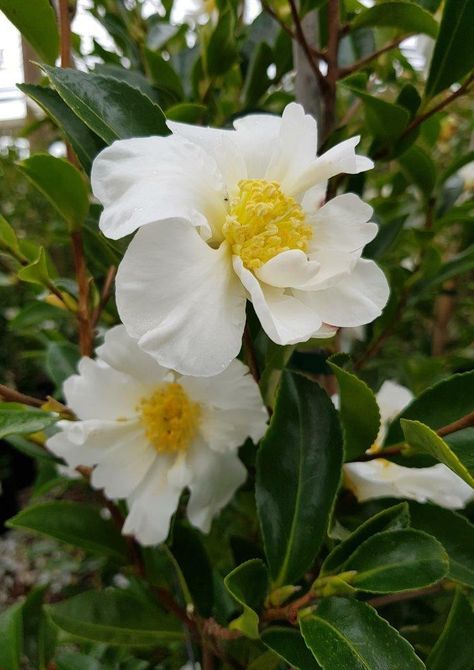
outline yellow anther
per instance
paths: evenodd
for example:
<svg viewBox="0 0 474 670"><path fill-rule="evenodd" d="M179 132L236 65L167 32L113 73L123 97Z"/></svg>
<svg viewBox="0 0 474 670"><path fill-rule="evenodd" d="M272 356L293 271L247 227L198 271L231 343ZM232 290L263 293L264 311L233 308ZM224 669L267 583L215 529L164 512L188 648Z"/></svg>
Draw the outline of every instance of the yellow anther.
<svg viewBox="0 0 474 670"><path fill-rule="evenodd" d="M173 454L187 450L196 434L198 429L201 411L199 404L191 401L182 387L179 383L167 383L158 389L150 396L141 400L138 407L145 430L146 435L150 442L158 452Z"/></svg>
<svg viewBox="0 0 474 670"><path fill-rule="evenodd" d="M291 197L283 194L278 183L255 179L241 180L238 185L238 193L230 202L223 233L231 248L233 254L240 256L245 267L251 270L259 268L266 262L283 251L297 248L307 253L308 243L312 236L312 227L305 222L305 215L300 205Z"/></svg>

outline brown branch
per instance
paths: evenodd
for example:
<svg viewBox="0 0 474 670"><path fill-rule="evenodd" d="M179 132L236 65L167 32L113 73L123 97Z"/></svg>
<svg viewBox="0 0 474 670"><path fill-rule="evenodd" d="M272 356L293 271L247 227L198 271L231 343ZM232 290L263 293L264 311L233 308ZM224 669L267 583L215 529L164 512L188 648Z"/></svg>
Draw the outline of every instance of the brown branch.
<svg viewBox="0 0 474 670"><path fill-rule="evenodd" d="M97 306L93 312L91 319L91 324L92 328L95 328L105 307L106 306L111 294L113 284L117 270L116 266L111 266L108 271L102 290L101 295L99 302Z"/></svg>
<svg viewBox="0 0 474 670"><path fill-rule="evenodd" d="M468 427L474 427L474 411L459 419L441 428L436 431L439 436L443 437L449 434L459 431Z"/></svg>
<svg viewBox="0 0 474 670"><path fill-rule="evenodd" d="M313 54L311 48L306 39L302 26L295 0L289 0L292 18L295 28L295 38L302 49L305 55L313 73L315 76L322 90L327 90L327 82L320 70Z"/></svg>
<svg viewBox="0 0 474 670"><path fill-rule="evenodd" d="M338 69L338 79L343 78L361 69L384 53L397 47L402 41L406 39L406 35L395 39L391 42L363 58L360 59L349 66Z"/></svg>
<svg viewBox="0 0 474 670"><path fill-rule="evenodd" d="M0 397L4 400L8 402L15 402L39 408L43 405L45 401L39 399L22 393L8 387L0 383Z"/></svg>
<svg viewBox="0 0 474 670"><path fill-rule="evenodd" d="M298 41L298 38L294 30L289 26L285 22L273 9L266 1L267 0L262 0L261 3L262 7L280 26L293 40ZM326 52L317 49L313 46L308 44L308 48L313 56L322 60L326 60L327 56Z"/></svg>
<svg viewBox="0 0 474 670"><path fill-rule="evenodd" d="M246 361L254 380L258 383L260 379L260 375L257 361L252 339L249 328L247 322L244 329L243 338L243 342Z"/></svg>
<svg viewBox="0 0 474 670"><path fill-rule="evenodd" d="M296 623L298 616L298 611L308 605L316 599L315 595L310 591L304 595L283 607L267 609L263 614L263 620L265 621L286 620L293 624Z"/></svg>
<svg viewBox="0 0 474 670"><path fill-rule="evenodd" d="M234 640L242 637L241 631L237 630L231 630L218 624L213 618L208 618L203 623L203 632L208 635L222 640Z"/></svg>
<svg viewBox="0 0 474 670"><path fill-rule="evenodd" d="M367 601L372 607L379 608L398 602L410 600L421 597L433 595L437 594L444 590L444 586L442 582L433 586L426 588L380 596L373 598Z"/></svg>

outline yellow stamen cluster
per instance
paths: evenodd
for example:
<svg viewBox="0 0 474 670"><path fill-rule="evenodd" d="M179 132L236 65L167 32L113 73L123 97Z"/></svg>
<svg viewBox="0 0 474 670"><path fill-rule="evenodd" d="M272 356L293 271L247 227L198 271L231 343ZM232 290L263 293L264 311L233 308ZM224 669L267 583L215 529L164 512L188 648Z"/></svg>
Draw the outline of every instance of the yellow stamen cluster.
<svg viewBox="0 0 474 670"><path fill-rule="evenodd" d="M199 424L201 411L199 404L191 401L181 385L177 383L168 383L158 389L150 396L141 400L138 407L145 430L146 435L150 442L158 452L163 453L175 454L187 450L191 442L196 435Z"/></svg>
<svg viewBox="0 0 474 670"><path fill-rule="evenodd" d="M292 249L297 249L307 252L308 243L312 236L312 227L305 222L305 215L300 205L291 197L283 194L278 183L259 179L249 179L238 182L238 194L229 202L229 209L223 229L224 236L230 245L233 254L240 256L245 267L254 271L279 253Z"/></svg>

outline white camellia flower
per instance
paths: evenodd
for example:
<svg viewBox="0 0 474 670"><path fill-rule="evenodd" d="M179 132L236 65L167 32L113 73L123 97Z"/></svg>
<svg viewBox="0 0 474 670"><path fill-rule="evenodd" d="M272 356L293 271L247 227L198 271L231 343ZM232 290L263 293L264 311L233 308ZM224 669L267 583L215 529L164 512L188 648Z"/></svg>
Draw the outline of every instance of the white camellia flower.
<svg viewBox="0 0 474 670"><path fill-rule="evenodd" d="M238 447L249 437L256 442L263 436L268 418L258 387L243 363L235 359L224 372L212 378L185 377L160 366L128 336L123 326L117 326L106 333L104 344L97 349L98 359L82 358L79 365L79 374L69 377L63 386L67 403L78 417L79 421L59 421L59 432L48 440L47 447L72 467L93 466L91 484L111 499L127 499L129 512L123 528L124 534L132 534L144 545L154 545L166 539L172 514L185 487L191 492L186 512L191 523L205 532L209 531L212 519L231 498L246 478L246 471L237 454Z"/></svg>
<svg viewBox="0 0 474 670"><path fill-rule="evenodd" d="M351 490L360 502L378 498L389 497L412 499L422 503L429 501L446 508L457 509L464 507L474 496L472 488L446 466L440 463L430 467L418 468L403 467L381 457L367 462L357 462L344 464L344 485ZM413 399L412 393L404 387L392 381L385 381L376 397L381 415L381 427L375 443L369 451L376 452L381 449L389 425Z"/></svg>
<svg viewBox="0 0 474 670"><path fill-rule="evenodd" d="M359 137L344 141L317 158L317 124L298 104L290 103L281 117L269 115L252 115L234 121L235 130L219 130L169 122L172 136L120 140L101 152L94 162L91 179L94 193L105 207L99 224L104 234L116 240L139 229L119 266L116 287L117 307L129 334L162 365L190 375L209 376L222 371L239 352L245 321L245 303L249 298L267 335L278 344L285 345L333 335L339 327L352 327L368 323L379 315L390 294L385 276L373 261L360 258L364 246L376 235L377 226L369 221L373 210L355 194L340 195L323 205L328 178L343 172L353 174L373 168L371 160L354 154Z"/></svg>

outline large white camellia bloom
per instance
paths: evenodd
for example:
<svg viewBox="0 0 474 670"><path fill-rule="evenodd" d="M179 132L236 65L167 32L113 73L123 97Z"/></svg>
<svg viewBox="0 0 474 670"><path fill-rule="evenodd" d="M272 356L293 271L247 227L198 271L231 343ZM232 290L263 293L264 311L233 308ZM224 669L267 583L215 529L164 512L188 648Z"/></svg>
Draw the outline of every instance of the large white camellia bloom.
<svg viewBox="0 0 474 670"><path fill-rule="evenodd" d="M233 496L236 490L246 480L246 470L238 458L237 449L249 437L257 442L264 434L268 417L257 386L244 364L235 359L225 371L212 378L185 377L161 366L128 336L123 326L117 326L106 333L104 344L97 349L98 359L82 358L79 365L79 374L69 377L63 386L67 403L78 416L79 421L59 421L60 431L47 441L48 448L72 467L93 466L91 484L111 499L127 499L129 512L123 528L124 534L133 534L142 545L154 545L166 539L172 514L185 487L191 492L186 512L191 523L205 532L209 531L212 519Z"/></svg>
<svg viewBox="0 0 474 670"><path fill-rule="evenodd" d="M377 226L369 221L373 210L355 194L340 195L323 205L327 180L339 173L358 173L374 167L370 159L354 154L359 137L348 139L317 158L317 123L294 102L286 107L282 117L255 114L234 121L235 130L219 130L169 122L171 136L120 140L101 152L94 162L91 178L94 194L105 207L99 225L106 236L116 239L138 230L125 255L117 274L116 293L119 314L128 331L160 364L186 374L206 376L221 372L239 352L245 321L245 302L250 299L266 333L277 344L285 345L333 335L338 327L352 327L370 322L380 314L390 294L385 276L374 262L360 258L363 248L376 234Z"/></svg>
<svg viewBox="0 0 474 670"><path fill-rule="evenodd" d="M453 509L463 508L474 496L474 492L469 485L442 463L430 467L418 468L404 467L383 458L378 458L371 461L349 463L344 466L344 483L354 494L360 502L378 498L389 497L412 499L422 503L429 501L446 508ZM392 381L385 381L376 397L381 414L381 427L376 441L370 451L375 452L381 449L389 425L412 400L413 396L409 390Z"/></svg>

